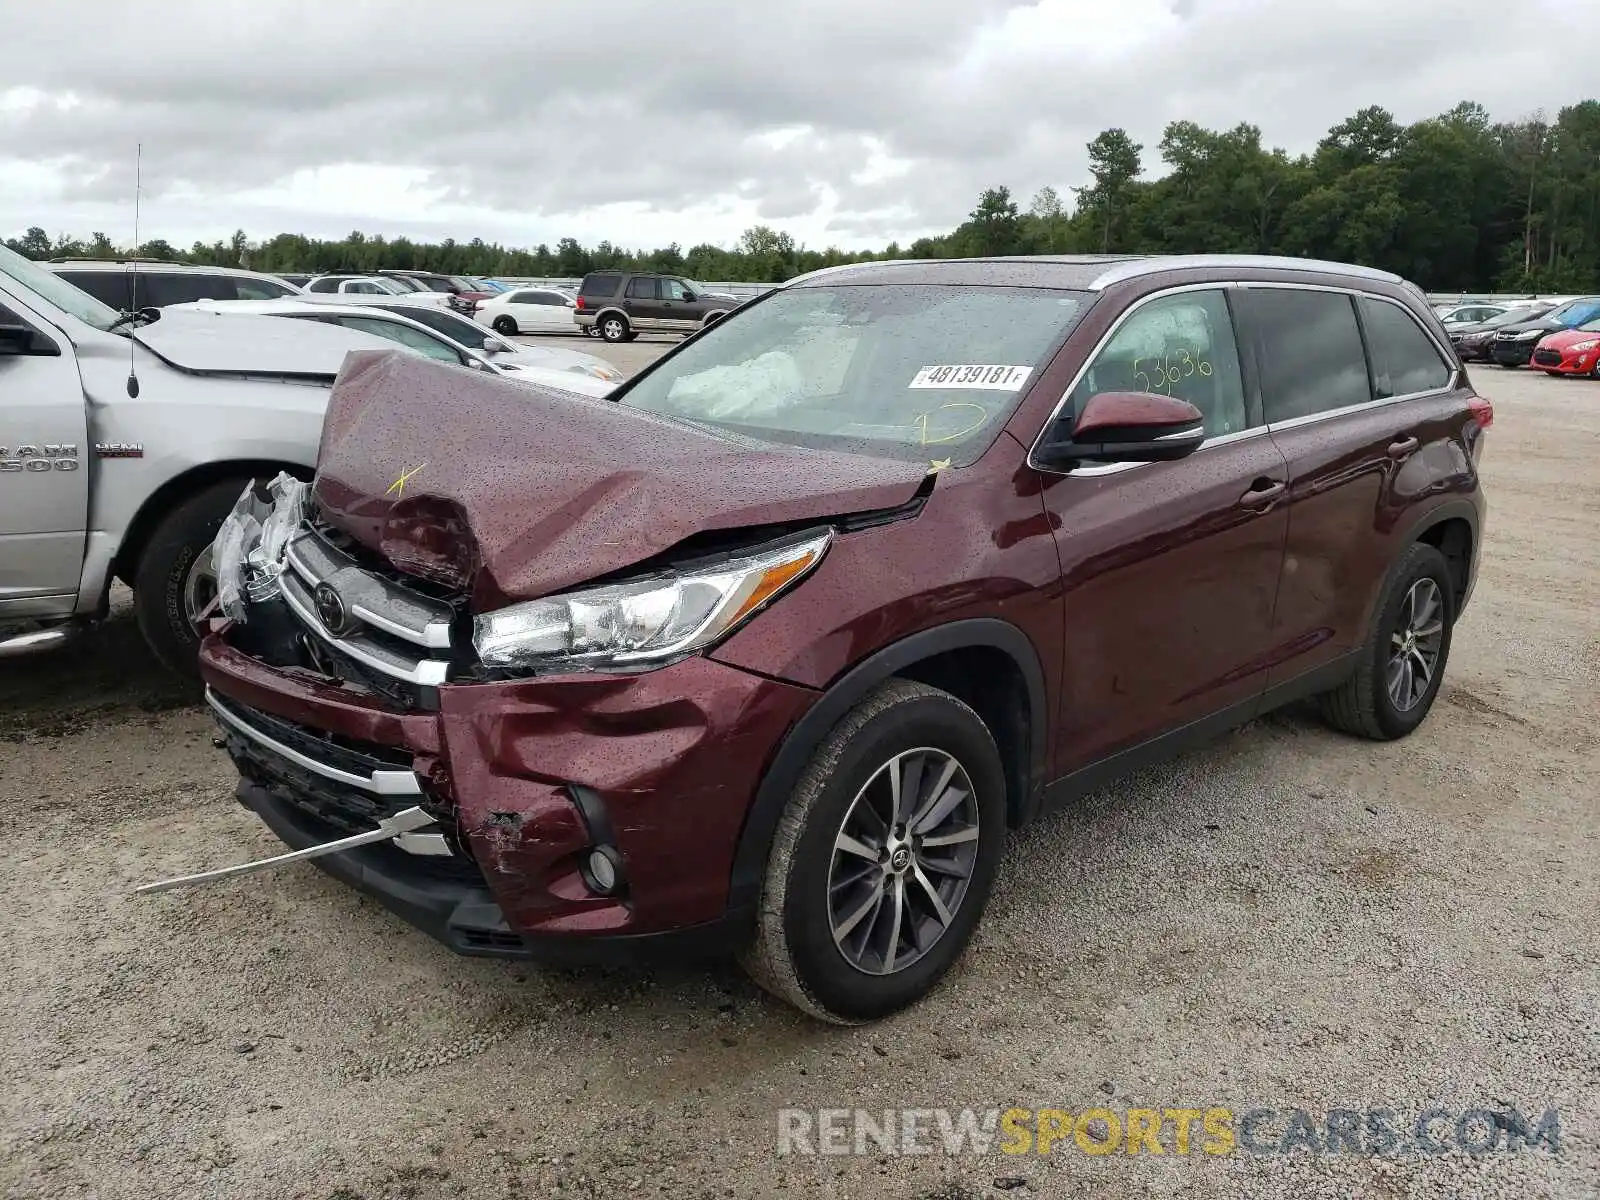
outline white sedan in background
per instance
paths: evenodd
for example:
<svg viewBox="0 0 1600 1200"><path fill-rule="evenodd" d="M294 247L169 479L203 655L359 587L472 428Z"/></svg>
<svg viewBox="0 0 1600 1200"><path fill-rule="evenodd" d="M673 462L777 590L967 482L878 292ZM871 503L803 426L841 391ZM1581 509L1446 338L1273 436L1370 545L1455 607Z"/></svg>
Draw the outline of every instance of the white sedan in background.
<svg viewBox="0 0 1600 1200"><path fill-rule="evenodd" d="M622 373L609 363L590 354L553 348L515 346L485 335L470 322L430 307L415 307L414 314L407 314L400 300L392 306L329 304L301 298L270 301L201 301L176 307L196 308L220 314L264 315L334 324L380 337L430 358L515 379L592 396L605 396L622 381ZM462 342L431 327L440 316L460 322L478 343Z"/></svg>
<svg viewBox="0 0 1600 1200"><path fill-rule="evenodd" d="M507 337L522 333L560 333L571 334L580 332L572 317L576 299L565 291L548 287L517 287L476 303L474 319Z"/></svg>

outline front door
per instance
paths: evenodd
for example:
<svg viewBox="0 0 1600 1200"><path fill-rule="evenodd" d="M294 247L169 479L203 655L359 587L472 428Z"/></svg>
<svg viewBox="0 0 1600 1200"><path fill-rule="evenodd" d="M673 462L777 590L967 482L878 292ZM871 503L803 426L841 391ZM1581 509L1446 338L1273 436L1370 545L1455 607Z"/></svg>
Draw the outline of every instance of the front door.
<svg viewBox="0 0 1600 1200"><path fill-rule="evenodd" d="M665 278L660 281L666 318L671 329L680 332L691 332L697 329L708 306L698 299L692 289L680 279Z"/></svg>
<svg viewBox="0 0 1600 1200"><path fill-rule="evenodd" d="M1154 391L1187 399L1205 414L1208 440L1198 451L1178 462L1080 467L1049 480L1043 494L1055 528L1062 566L1065 621L1064 684L1056 746L1058 773L1068 774L1118 752L1221 712L1246 717L1265 685L1274 604L1286 537L1285 465L1255 406L1246 401L1226 288L1219 287L1162 294L1131 309L1091 364L1070 398L1075 413L1099 391Z"/></svg>
<svg viewBox="0 0 1600 1200"><path fill-rule="evenodd" d="M0 341L0 617L36 611L38 597L71 597L78 591L83 567L87 521L89 448L86 444L85 400L72 345L60 331L33 314L0 299L0 326L31 332L39 339L23 353L15 334Z"/></svg>

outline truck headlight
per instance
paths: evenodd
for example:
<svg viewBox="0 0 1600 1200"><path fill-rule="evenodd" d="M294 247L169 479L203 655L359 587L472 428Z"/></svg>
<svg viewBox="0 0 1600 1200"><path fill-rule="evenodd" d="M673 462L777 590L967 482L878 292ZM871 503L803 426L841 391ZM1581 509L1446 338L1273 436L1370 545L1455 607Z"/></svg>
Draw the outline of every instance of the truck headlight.
<svg viewBox="0 0 1600 1200"><path fill-rule="evenodd" d="M531 673L579 670L639 670L659 666L716 642L805 575L821 560L831 540L832 531L773 547L696 564L677 571L519 604L475 618L473 641L482 662L489 667L525 670Z"/></svg>

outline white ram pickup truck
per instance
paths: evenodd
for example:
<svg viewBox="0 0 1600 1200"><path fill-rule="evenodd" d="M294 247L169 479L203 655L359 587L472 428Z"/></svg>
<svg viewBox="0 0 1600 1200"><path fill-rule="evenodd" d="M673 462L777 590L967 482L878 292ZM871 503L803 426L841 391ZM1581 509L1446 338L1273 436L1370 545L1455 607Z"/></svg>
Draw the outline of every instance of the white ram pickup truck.
<svg viewBox="0 0 1600 1200"><path fill-rule="evenodd" d="M0 245L0 659L55 645L105 613L113 578L133 588L138 624L155 654L174 671L196 672L197 621L215 594L209 549L218 527L250 481L263 482L283 471L308 480L313 472L329 387L349 350L394 348L375 336L330 324L165 309L124 315Z"/></svg>

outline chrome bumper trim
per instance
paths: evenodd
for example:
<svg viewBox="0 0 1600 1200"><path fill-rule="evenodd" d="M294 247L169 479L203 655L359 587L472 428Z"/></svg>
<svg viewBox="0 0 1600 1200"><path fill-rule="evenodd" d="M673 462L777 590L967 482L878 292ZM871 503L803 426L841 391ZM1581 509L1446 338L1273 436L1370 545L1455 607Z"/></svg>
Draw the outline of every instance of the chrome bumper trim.
<svg viewBox="0 0 1600 1200"><path fill-rule="evenodd" d="M423 795L420 784L414 772L407 770L378 770L367 776L347 772L317 761L279 742L256 729L227 709L208 687L205 693L205 701L219 719L248 739L306 770L333 781L380 795L393 796Z"/></svg>

